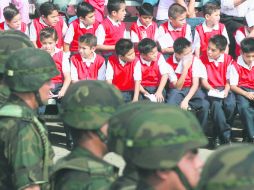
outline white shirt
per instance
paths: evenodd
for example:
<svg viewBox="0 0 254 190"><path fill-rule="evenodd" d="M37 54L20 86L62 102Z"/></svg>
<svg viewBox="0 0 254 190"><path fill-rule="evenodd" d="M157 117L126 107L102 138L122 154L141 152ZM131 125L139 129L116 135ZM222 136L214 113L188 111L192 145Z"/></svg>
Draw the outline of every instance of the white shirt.
<svg viewBox="0 0 254 190"><path fill-rule="evenodd" d="M133 75L134 81L141 81L141 66L140 61L137 61L136 65L134 67L134 71ZM114 72L112 65L109 60L107 64L106 75L106 80L113 80ZM125 64L125 62L120 59L119 60L120 63L123 67Z"/></svg>
<svg viewBox="0 0 254 190"><path fill-rule="evenodd" d="M4 22L4 30L10 30L10 27L6 24L8 23ZM26 31L24 32L29 38L29 30L27 25L26 27ZM21 25L17 30L21 31Z"/></svg>
<svg viewBox="0 0 254 190"><path fill-rule="evenodd" d="M104 62L100 68L98 72L98 76L97 80L105 80L105 76L106 68L105 60ZM79 80L78 78L78 74L77 69L73 63L72 62L71 60L71 80L75 81ZM96 53L94 51L92 59L88 59L82 58L82 62L88 66L86 67L90 67L90 65L94 63L96 57Z"/></svg>
<svg viewBox="0 0 254 190"><path fill-rule="evenodd" d="M70 54L69 52L63 52L62 67L62 71L63 73L67 73L70 72L70 64L69 60ZM62 51L62 50L56 47L55 46L55 50L53 54L51 54L52 57L57 53L61 51Z"/></svg>
<svg viewBox="0 0 254 190"><path fill-rule="evenodd" d="M95 33L95 36L97 36L97 45L103 45L105 40L106 34L104 28L102 24L100 24L97 29ZM108 16L107 17L114 26L118 26L122 23L119 21L117 22L113 20ZM127 38L128 35L125 29L123 38Z"/></svg>
<svg viewBox="0 0 254 190"><path fill-rule="evenodd" d="M244 28L246 36L243 34L245 33L243 33L239 30L236 31L235 38L237 45L241 46L240 45L241 41L245 38L250 34L246 28L247 27Z"/></svg>
<svg viewBox="0 0 254 190"><path fill-rule="evenodd" d="M230 16L243 17L246 15L249 10L253 10L254 9L254 5L253 0L247 0L241 4L235 7L234 5L234 1L232 0L221 0L221 13L223 13Z"/></svg>

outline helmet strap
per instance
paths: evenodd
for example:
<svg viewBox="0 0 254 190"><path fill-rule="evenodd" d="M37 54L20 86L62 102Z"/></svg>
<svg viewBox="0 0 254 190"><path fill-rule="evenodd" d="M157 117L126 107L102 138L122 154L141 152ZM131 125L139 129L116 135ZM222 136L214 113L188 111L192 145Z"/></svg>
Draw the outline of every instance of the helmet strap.
<svg viewBox="0 0 254 190"><path fill-rule="evenodd" d="M102 132L99 128L98 131L97 129L95 133L98 135L98 136L102 142L106 144L107 142L107 138L105 134L103 133Z"/></svg>
<svg viewBox="0 0 254 190"><path fill-rule="evenodd" d="M35 91L34 94L35 94L35 98L37 102L39 107L44 105L44 104L41 99L39 92L40 91Z"/></svg>
<svg viewBox="0 0 254 190"><path fill-rule="evenodd" d="M180 180L186 189L187 190L193 190L193 189L190 184L188 180L184 174L180 169L178 166L175 167L171 170L174 170L177 174L179 176Z"/></svg>

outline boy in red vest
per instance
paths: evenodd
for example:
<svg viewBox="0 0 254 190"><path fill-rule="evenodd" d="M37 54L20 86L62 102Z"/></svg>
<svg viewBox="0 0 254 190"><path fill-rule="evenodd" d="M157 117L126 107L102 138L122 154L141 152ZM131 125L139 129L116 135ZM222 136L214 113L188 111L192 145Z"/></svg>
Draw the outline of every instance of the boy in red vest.
<svg viewBox="0 0 254 190"><path fill-rule="evenodd" d="M133 44L130 40L126 39L120 39L116 44L115 48L116 54L117 55L114 55L110 56L107 64L106 77L107 82L116 86L122 93L125 102L136 101L138 101L139 94L139 90L141 78L141 66L139 60L135 57L135 53Z"/></svg>
<svg viewBox="0 0 254 190"><path fill-rule="evenodd" d="M173 82L177 82L177 79L172 68L167 64L162 54L158 52L158 48L157 47L156 42L151 39L147 38L145 38L139 42L138 47L138 48L140 55L139 59L141 64L141 71L142 73L140 89L141 95L140 99L141 98L146 99L146 95L147 96L154 94L157 102L164 102L165 99L163 94L165 94L164 92L164 88L166 84L168 79Z"/></svg>
<svg viewBox="0 0 254 190"><path fill-rule="evenodd" d="M105 59L101 56L95 53L97 42L97 38L92 34L88 33L81 36L80 35L79 41L79 45L78 49L79 53L72 56L71 57L71 74L72 82L75 82L79 80L105 80L105 76L106 68Z"/></svg>
<svg viewBox="0 0 254 190"><path fill-rule="evenodd" d="M19 30L24 33L28 36L29 36L29 31L27 25L21 21L21 16L18 9L12 4L10 4L10 5L4 8L3 13L5 20L4 22L0 23L0 30L8 30L12 29L15 30Z"/></svg>
<svg viewBox="0 0 254 190"><path fill-rule="evenodd" d="M78 51L78 38L82 35L86 33L96 34L95 33L96 29L97 29L99 24L95 19L95 10L93 6L88 3L84 2L82 2L77 5L77 11L76 9L77 16L78 18L71 22L71 23L66 33L64 40L64 51L66 52L70 51L73 53L77 53Z"/></svg>
<svg viewBox="0 0 254 190"><path fill-rule="evenodd" d="M63 47L63 38L66 32L67 28L67 26L65 22L61 16L59 16L58 10L59 10L58 6L54 4L49 2L42 3L39 9L41 15L40 17L33 20L30 26L30 40L34 43L35 47L41 48L41 44L39 34L42 29L46 27L53 27L56 31L58 36L58 40L56 46L58 48L62 49Z"/></svg>
<svg viewBox="0 0 254 190"><path fill-rule="evenodd" d="M200 59L192 55L192 51L191 42L186 39L187 38L179 37L174 43L173 47L175 52L172 56L168 58L167 63L173 68L175 73L177 77L177 83L170 83L169 89L167 93L167 104L179 106L183 109L187 110L192 109L197 111L197 117L201 125L205 129L208 118L209 104L204 98L203 94L199 88L199 80L202 76L202 74L205 70L204 66L200 60Z"/></svg>
<svg viewBox="0 0 254 190"><path fill-rule="evenodd" d="M246 126L246 131L248 135L248 142L254 143L254 81L254 38L245 38L241 43L241 56L238 57L237 62L230 66L230 75L229 77L231 90L236 93L236 102L238 111L243 124Z"/></svg>
<svg viewBox="0 0 254 190"><path fill-rule="evenodd" d="M126 8L125 0L109 0L107 6L108 11L108 15L106 19L101 23L96 31L96 35L98 40L97 50L101 50L103 55L107 58L108 57L114 53L115 47L116 42L120 39L126 37L126 29L125 24L123 21L126 14L125 8Z"/></svg>
<svg viewBox="0 0 254 190"><path fill-rule="evenodd" d="M214 124L214 143L218 143L218 136L221 144L225 144L230 143L231 139L231 128L233 121L236 106L234 94L230 90L230 86L228 80L228 69L230 64L234 62L231 56L225 53L227 45L227 39L222 35L216 35L210 38L208 45L207 53L201 56L201 60L206 67L206 71L204 77L202 77L201 82L202 86L206 92L206 98L210 103L211 118ZM212 91L224 93L222 97L218 97L210 95ZM213 144L216 146L218 144Z"/></svg>
<svg viewBox="0 0 254 190"><path fill-rule="evenodd" d="M226 37L229 44L229 38L225 27L223 23L219 23L220 19L220 6L216 3L210 3L209 2L204 5L203 9L203 13L205 18L206 19L204 23L196 27L194 38L195 55L198 57L203 54L206 54L206 52L208 45L209 39L213 36L217 34L218 34L222 35ZM228 48L227 46L226 53L228 53Z"/></svg>
<svg viewBox="0 0 254 190"><path fill-rule="evenodd" d="M158 41L161 47L164 54L172 54L173 52L173 44L176 39L180 37L184 37L190 41L191 42L192 42L192 38L191 27L186 22L186 18L187 12L186 8L176 2L169 7L168 14L169 20L161 25L160 24L159 31L159 36Z"/></svg>

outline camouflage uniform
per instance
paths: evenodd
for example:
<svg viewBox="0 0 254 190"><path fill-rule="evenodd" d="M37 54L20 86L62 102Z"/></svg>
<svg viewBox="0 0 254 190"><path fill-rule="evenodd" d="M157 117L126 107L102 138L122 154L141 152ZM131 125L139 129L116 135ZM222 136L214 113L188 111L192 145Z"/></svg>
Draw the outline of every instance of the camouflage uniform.
<svg viewBox="0 0 254 190"><path fill-rule="evenodd" d="M34 111L20 98L14 93L32 92L36 93L43 84L51 78L58 74L58 72L50 55L44 51L32 48L26 48L15 51L6 61L4 73L4 83L9 86L12 93L8 100L0 109L0 160L0 190L22 189L33 184L41 184L41 189L46 189L50 167L52 166L52 159L54 155L53 150L47 138L47 132L41 122L37 118Z"/></svg>
<svg viewBox="0 0 254 190"><path fill-rule="evenodd" d="M120 92L116 90L113 86L101 81L80 81L70 86L63 99L60 112L64 123L70 127L71 134L74 129L81 131L91 131L97 134L102 142L106 141L106 136L99 129L106 123L110 116L114 113L118 106L122 104L123 102ZM113 171L113 167L84 148L79 146L77 142L75 145L76 140L74 134L73 138L75 147L71 153L59 161L56 165L54 174L52 177L52 189L59 190L77 190L86 189L93 190L108 189L109 185L115 180L115 175Z"/></svg>
<svg viewBox="0 0 254 190"><path fill-rule="evenodd" d="M254 153L254 147L246 144L234 145L222 147L222 148L217 150L210 156L205 165L202 172L200 181L198 185L197 190L248 190L253 189L254 185L254 167L253 163Z"/></svg>

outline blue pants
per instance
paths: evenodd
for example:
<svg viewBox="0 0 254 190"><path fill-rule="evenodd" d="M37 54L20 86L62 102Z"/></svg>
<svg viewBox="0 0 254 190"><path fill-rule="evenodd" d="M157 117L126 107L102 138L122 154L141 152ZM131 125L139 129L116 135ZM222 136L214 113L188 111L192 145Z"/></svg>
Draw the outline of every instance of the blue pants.
<svg viewBox="0 0 254 190"><path fill-rule="evenodd" d="M155 94L158 88L159 87L142 87L150 94ZM149 99L142 94L139 95L139 100L147 100ZM166 93L164 89L162 93L164 97L165 98Z"/></svg>
<svg viewBox="0 0 254 190"><path fill-rule="evenodd" d="M204 98L204 96L201 90L199 88L196 93L194 95L190 100L189 103L189 107L190 105L191 109L196 110L196 115L204 131L206 130L206 126L208 121L209 103ZM167 93L167 103L171 105L179 106L188 93L190 89L191 88L184 88L180 90L176 89L169 89Z"/></svg>
<svg viewBox="0 0 254 190"><path fill-rule="evenodd" d="M121 91L123 98L125 103L127 103L132 101L134 95L134 91Z"/></svg>
<svg viewBox="0 0 254 190"><path fill-rule="evenodd" d="M245 97L241 95L237 94L236 97L237 108L240 115L240 118L242 122L246 128L247 133L249 137L250 138L254 138L254 101L250 100ZM254 89L244 88L242 89L249 92L254 92Z"/></svg>

